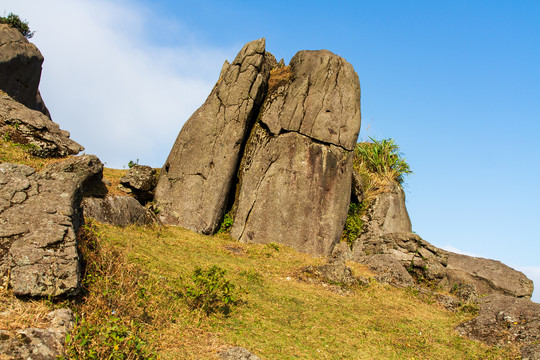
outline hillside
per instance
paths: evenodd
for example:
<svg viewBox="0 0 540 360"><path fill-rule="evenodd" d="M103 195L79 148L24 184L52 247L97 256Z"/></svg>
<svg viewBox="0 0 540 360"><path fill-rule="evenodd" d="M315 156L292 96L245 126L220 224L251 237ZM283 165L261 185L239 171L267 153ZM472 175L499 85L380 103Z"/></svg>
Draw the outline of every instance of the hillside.
<svg viewBox="0 0 540 360"><path fill-rule="evenodd" d="M436 300L436 295L413 287L401 289L382 284L373 279L374 274L362 265L348 263L357 281L347 284L322 279L304 269L327 263L326 259L299 253L286 246L275 244L258 245L240 243L223 234L206 236L177 227L119 227L87 221L83 233L81 247L86 264L83 294L74 299L56 300L40 300L29 303L14 298L11 292L4 288L1 293L3 304L9 304L1 315L2 328L39 326L46 311L68 305L74 309L78 319L67 346L73 358L87 358L92 351L98 351L98 359L114 353L121 358L147 358L153 353L164 359L216 359L218 351L233 346L244 347L263 359L346 359L437 359L460 358L505 359L518 358L517 348L511 346L506 348L492 347L460 336L453 328L474 316L474 307L466 306L455 312L444 309ZM218 312L207 316L199 310L191 310L183 294L197 265L206 269L215 264L226 271L226 278L236 285L240 302L226 315ZM17 162L40 168L45 161L28 154L20 147L2 140L0 144L1 162ZM117 174L123 171L105 169L105 175ZM141 351L136 348L144 343Z"/></svg>

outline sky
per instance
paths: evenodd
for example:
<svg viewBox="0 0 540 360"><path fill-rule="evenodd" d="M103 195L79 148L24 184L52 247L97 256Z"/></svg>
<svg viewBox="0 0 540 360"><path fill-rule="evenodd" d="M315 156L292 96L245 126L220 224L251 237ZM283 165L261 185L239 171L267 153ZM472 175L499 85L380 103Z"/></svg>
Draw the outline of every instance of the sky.
<svg viewBox="0 0 540 360"><path fill-rule="evenodd" d="M35 35L32 39L45 57L40 90L54 120L90 153L95 154L109 167L126 168L129 160L156 167L162 166L182 125L204 101L218 78L223 61L232 60L245 43L265 36L268 51L288 62L298 50L327 49L341 56L353 65L360 78L361 87L362 127L359 140L394 138L414 172L406 181L407 206L415 232L436 246L462 253L499 260L523 272L540 287L540 237L536 228L540 223L540 45L540 1L441 1L303 1L131 0L0 0L0 12L15 12L28 21ZM540 303L540 290L536 290L532 300Z"/></svg>

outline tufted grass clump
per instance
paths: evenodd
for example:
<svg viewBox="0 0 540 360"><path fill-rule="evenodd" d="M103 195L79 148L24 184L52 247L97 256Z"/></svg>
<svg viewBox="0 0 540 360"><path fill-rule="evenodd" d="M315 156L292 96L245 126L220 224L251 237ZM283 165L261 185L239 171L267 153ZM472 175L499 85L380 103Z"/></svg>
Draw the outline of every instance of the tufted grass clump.
<svg viewBox="0 0 540 360"><path fill-rule="evenodd" d="M21 20L19 16L10 12L7 16L1 17L0 18L0 23L9 25L10 26L16 29L24 36L28 39L32 38L33 37L35 32L31 31L29 27L28 22L24 20Z"/></svg>
<svg viewBox="0 0 540 360"><path fill-rule="evenodd" d="M361 233L363 228L363 222L362 217L365 212L365 206L366 202L357 203L351 202L349 206L348 214L342 235L341 241L346 241L351 249L354 243L354 242L358 237Z"/></svg>
<svg viewBox="0 0 540 360"><path fill-rule="evenodd" d="M354 152L353 165L354 171L360 175L365 200L378 193L385 192L389 185L395 182L401 186L404 182L406 176L412 174L410 166L402 156L398 146L393 139L376 140L371 137L369 142L361 142L356 145Z"/></svg>

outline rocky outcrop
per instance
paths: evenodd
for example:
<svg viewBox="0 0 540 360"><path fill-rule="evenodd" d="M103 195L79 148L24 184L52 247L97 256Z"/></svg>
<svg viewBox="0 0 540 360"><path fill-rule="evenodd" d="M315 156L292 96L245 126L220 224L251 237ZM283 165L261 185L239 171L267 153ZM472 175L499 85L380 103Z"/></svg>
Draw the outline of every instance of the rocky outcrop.
<svg viewBox="0 0 540 360"><path fill-rule="evenodd" d="M339 240L346 219L351 187L352 153L360 126L360 90L358 77L351 65L341 58L326 50L316 51L301 51L294 56L289 66L274 70L270 80L270 87L257 122L249 138L240 167L238 193L234 209L234 223L230 235L242 241L259 243L276 242L289 245L298 250L307 253L328 255Z"/></svg>
<svg viewBox="0 0 540 360"><path fill-rule="evenodd" d="M120 180L119 189L127 193L131 194L143 205L152 200L154 196L154 189L157 183L156 170L149 166L139 165L133 165Z"/></svg>
<svg viewBox="0 0 540 360"><path fill-rule="evenodd" d="M0 135L16 143L24 144L28 144L28 151L34 155L42 157L61 157L77 154L85 148L69 138L69 132L60 129L58 125L49 118L38 111L32 110L9 97L6 93L0 91Z"/></svg>
<svg viewBox="0 0 540 360"><path fill-rule="evenodd" d="M370 262L369 258L374 255L385 254L401 263L402 267L417 279L433 281L440 281L444 278L448 255L446 251L437 248L413 233L392 233L374 237L367 237L359 239L355 242L353 250L353 260L360 263ZM380 259L377 263L381 263Z"/></svg>
<svg viewBox="0 0 540 360"><path fill-rule="evenodd" d="M55 360L64 355L64 349L66 334L74 327L74 315L70 309L64 308L49 313L46 317L50 322L50 326L44 329L36 328L29 328L16 331L12 331L0 330L0 359L7 359Z"/></svg>
<svg viewBox="0 0 540 360"><path fill-rule="evenodd" d="M448 258L448 263L446 267L446 278L443 284L446 288L451 289L457 284L471 284L475 286L477 292L482 295L495 294L500 294L529 299L532 295L534 287L533 282L522 273L509 267L501 262L494 260L474 257L453 253L449 253Z"/></svg>
<svg viewBox="0 0 540 360"><path fill-rule="evenodd" d="M375 195L371 198L366 200L368 203L367 210L363 218L364 226L362 232L359 236L360 240L365 239L369 239L386 234L397 233L408 233L412 232L412 226L405 203L405 194L400 185L396 182L391 182L384 191ZM353 189L358 197L358 181L354 181L354 187Z"/></svg>
<svg viewBox="0 0 540 360"><path fill-rule="evenodd" d="M81 214L80 203L84 194L84 190L91 183L101 180L103 166L97 157L91 155L79 156L49 166L40 173L27 166L7 163L0 164L0 275L9 277L14 294L20 296L56 296L78 292L81 275L76 239L76 233L81 223Z"/></svg>
<svg viewBox="0 0 540 360"><path fill-rule="evenodd" d="M179 225L198 232L207 234L215 232L223 216L231 194L234 190L235 177L246 138L255 119L266 90L270 68L276 63L275 58L265 50L265 40L261 39L246 44L231 64L225 63L217 83L206 101L188 120L182 129L162 169L156 190L155 199L160 210L160 219L166 224Z"/></svg>
<svg viewBox="0 0 540 360"><path fill-rule="evenodd" d="M85 217L92 218L100 222L120 226L137 225L141 226L154 224L156 220L153 214L146 208L139 203L135 198L128 196L107 196L104 198L89 197L84 199L82 203L83 211Z"/></svg>
<svg viewBox="0 0 540 360"><path fill-rule="evenodd" d="M481 298L480 299L478 316L458 326L457 330L461 333L475 339L483 341L491 345L505 345L510 342L516 342L521 345L522 359L540 359L540 304L531 301L526 299L519 299L514 297L497 294Z"/></svg>
<svg viewBox="0 0 540 360"><path fill-rule="evenodd" d="M412 277L400 261L388 254L375 254L367 256L358 257L354 260L359 263L364 265L377 274L374 278L379 282L393 285L397 287L405 287L414 285L414 281Z"/></svg>
<svg viewBox="0 0 540 360"><path fill-rule="evenodd" d="M0 24L0 89L6 92L7 94L18 102L33 110L37 110L50 118L49 112L42 99L38 89L42 69L43 57L37 47L31 43L16 29L4 24Z"/></svg>

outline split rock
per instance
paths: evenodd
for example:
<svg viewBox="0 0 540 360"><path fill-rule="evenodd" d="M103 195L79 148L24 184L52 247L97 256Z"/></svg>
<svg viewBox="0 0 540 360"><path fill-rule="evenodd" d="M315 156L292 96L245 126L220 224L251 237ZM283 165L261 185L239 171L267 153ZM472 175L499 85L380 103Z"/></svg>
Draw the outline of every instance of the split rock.
<svg viewBox="0 0 540 360"><path fill-rule="evenodd" d="M230 234L241 241L261 243L274 242L285 244L305 253L328 255L339 240L346 219L351 189L352 153L360 126L360 89L358 77L352 66L343 59L326 50L316 51L301 51L294 56L289 67L276 69L269 79L270 87L257 122L249 138L240 167L238 193L234 209L234 223Z"/></svg>
<svg viewBox="0 0 540 360"><path fill-rule="evenodd" d="M181 130L161 172L156 189L155 199L160 210L159 216L163 223L182 226L200 233L209 234L215 232L224 214L230 194L234 191L235 176L247 135L254 121L266 90L270 68L276 64L275 58L265 51L265 39L260 39L246 44L231 64L225 63L217 83L204 104L190 117Z"/></svg>

